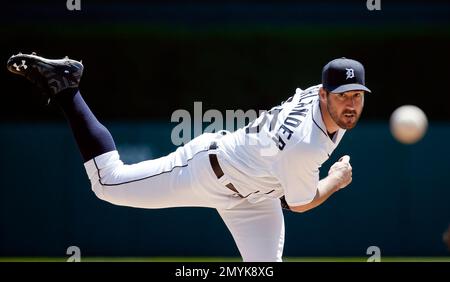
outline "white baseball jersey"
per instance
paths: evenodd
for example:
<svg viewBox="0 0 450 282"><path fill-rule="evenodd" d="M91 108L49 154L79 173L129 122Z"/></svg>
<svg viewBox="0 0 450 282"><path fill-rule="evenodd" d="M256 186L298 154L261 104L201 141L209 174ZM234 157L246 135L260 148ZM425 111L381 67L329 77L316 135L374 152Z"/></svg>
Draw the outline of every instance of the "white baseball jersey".
<svg viewBox="0 0 450 282"><path fill-rule="evenodd" d="M284 195L288 204L292 206L302 205L310 202L316 194L319 178L319 168L326 161L337 146L345 133L344 129L339 129L331 140L324 124L319 106L319 89L322 85L317 85L304 90L298 89L294 95L280 105L263 114L251 124L221 138L219 144L222 155L219 160L222 167L229 180L243 196L247 197L250 202L258 202L266 198L280 197Z"/></svg>

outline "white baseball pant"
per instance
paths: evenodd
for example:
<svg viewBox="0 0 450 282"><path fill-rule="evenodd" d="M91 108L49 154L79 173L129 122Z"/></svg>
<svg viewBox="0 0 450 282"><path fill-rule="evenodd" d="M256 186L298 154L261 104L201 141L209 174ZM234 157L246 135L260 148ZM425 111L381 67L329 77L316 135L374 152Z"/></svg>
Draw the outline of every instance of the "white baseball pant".
<svg viewBox="0 0 450 282"><path fill-rule="evenodd" d="M205 133L186 144L167 156L130 165L123 164L117 151L108 152L88 161L84 164L94 192L98 198L116 205L151 209L177 207L204 207L215 208L221 216L233 237L244 261L281 261L284 243L284 219L279 199L269 199L256 203L251 203L239 197L218 180L211 167L208 155L212 152L209 145L221 135L212 133Z"/></svg>

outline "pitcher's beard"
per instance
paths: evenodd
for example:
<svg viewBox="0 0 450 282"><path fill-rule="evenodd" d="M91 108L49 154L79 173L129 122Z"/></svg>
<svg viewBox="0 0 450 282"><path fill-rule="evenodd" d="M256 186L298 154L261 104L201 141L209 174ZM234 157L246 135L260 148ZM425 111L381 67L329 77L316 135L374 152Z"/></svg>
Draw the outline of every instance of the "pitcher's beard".
<svg viewBox="0 0 450 282"><path fill-rule="evenodd" d="M340 119L336 120L335 121L338 126L343 129L351 129L355 127L360 117L355 114L351 116L346 116L343 114L342 114Z"/></svg>
<svg viewBox="0 0 450 282"><path fill-rule="evenodd" d="M346 130L351 129L355 127L360 117L360 113L359 115L356 111L348 111L344 110L340 115L338 115L333 107L332 108L328 102L327 105L327 109L331 117L336 124L341 128Z"/></svg>

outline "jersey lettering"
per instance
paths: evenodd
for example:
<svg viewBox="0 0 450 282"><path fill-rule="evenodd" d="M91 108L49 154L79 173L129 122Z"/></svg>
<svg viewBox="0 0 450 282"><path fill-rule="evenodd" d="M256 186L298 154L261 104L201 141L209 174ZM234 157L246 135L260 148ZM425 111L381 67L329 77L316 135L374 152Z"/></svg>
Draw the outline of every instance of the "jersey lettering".
<svg viewBox="0 0 450 282"><path fill-rule="evenodd" d="M286 141L290 140L295 128L297 128L302 122L306 116L309 110L307 106L311 104L312 100L305 103L304 100L309 97L305 96L299 100L297 105L291 110L286 118L285 118L283 123L272 138L279 150L283 150L286 145Z"/></svg>

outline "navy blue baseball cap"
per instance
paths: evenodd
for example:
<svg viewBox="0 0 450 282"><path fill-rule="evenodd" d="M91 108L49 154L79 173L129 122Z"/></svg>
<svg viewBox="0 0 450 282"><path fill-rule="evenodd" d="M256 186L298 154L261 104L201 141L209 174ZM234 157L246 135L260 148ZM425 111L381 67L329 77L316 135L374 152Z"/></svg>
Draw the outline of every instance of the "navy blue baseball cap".
<svg viewBox="0 0 450 282"><path fill-rule="evenodd" d="M365 85L365 71L363 65L359 62L355 60L349 59L342 57L331 61L325 65L322 71L322 84L323 88L330 92L336 93L340 93L348 91L357 90L362 90L371 93L371 92Z"/></svg>

